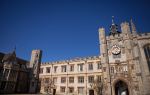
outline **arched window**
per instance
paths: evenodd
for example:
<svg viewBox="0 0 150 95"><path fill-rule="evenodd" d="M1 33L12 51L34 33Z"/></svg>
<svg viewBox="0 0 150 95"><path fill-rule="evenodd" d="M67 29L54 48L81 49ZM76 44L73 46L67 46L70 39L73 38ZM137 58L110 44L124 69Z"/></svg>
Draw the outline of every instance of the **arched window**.
<svg viewBox="0 0 150 95"><path fill-rule="evenodd" d="M149 70L150 70L150 44L145 46L144 45L144 50L147 62Z"/></svg>

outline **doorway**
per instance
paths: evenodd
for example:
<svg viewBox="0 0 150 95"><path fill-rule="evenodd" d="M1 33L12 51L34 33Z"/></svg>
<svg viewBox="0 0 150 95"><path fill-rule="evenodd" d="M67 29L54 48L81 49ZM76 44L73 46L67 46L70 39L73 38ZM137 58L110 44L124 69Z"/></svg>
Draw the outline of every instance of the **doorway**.
<svg viewBox="0 0 150 95"><path fill-rule="evenodd" d="M128 86L125 82L121 81L118 81L115 86L115 95L129 95Z"/></svg>
<svg viewBox="0 0 150 95"><path fill-rule="evenodd" d="M56 89L53 89L53 95L56 95Z"/></svg>
<svg viewBox="0 0 150 95"><path fill-rule="evenodd" d="M94 90L90 89L92 90L89 90L89 95L94 95Z"/></svg>

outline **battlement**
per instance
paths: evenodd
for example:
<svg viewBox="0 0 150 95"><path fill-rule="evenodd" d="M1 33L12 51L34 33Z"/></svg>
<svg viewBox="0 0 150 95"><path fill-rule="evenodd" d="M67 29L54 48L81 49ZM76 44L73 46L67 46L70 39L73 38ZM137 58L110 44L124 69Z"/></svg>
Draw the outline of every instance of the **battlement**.
<svg viewBox="0 0 150 95"><path fill-rule="evenodd" d="M143 34L138 34L138 36L150 36L150 33L141 33Z"/></svg>
<svg viewBox="0 0 150 95"><path fill-rule="evenodd" d="M57 61L51 62L46 62L40 64L42 65L55 64L60 64L73 62L77 62L91 60L96 60L100 59L100 56L93 56L89 57L84 57L82 58L78 57L68 60Z"/></svg>
<svg viewBox="0 0 150 95"><path fill-rule="evenodd" d="M143 34L138 34L137 37L139 40L142 39L150 39L150 33L141 33Z"/></svg>

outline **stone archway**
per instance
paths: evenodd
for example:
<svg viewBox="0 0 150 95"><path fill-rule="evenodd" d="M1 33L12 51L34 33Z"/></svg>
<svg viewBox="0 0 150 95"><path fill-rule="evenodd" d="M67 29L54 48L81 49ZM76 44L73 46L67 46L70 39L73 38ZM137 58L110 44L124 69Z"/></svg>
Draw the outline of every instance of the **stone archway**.
<svg viewBox="0 0 150 95"><path fill-rule="evenodd" d="M92 89L89 90L89 95L94 95L94 90Z"/></svg>
<svg viewBox="0 0 150 95"><path fill-rule="evenodd" d="M128 85L123 81L120 80L114 85L115 95L129 95L129 92Z"/></svg>

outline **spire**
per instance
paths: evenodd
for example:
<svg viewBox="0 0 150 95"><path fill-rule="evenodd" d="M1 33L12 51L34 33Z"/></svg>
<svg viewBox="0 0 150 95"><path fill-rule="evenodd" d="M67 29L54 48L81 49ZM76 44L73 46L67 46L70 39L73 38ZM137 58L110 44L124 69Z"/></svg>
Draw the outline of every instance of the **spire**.
<svg viewBox="0 0 150 95"><path fill-rule="evenodd" d="M132 20L133 19L130 20L131 26L131 30L133 34L136 34L136 29L135 25Z"/></svg>
<svg viewBox="0 0 150 95"><path fill-rule="evenodd" d="M112 16L112 25L110 27L110 35L114 35L113 36L116 34L117 34L121 33L118 31L118 24L117 26L114 22L114 16Z"/></svg>
<svg viewBox="0 0 150 95"><path fill-rule="evenodd" d="M14 50L16 53L16 47L15 45Z"/></svg>
<svg viewBox="0 0 150 95"><path fill-rule="evenodd" d="M16 58L16 46L15 46L13 51L12 53Z"/></svg>

